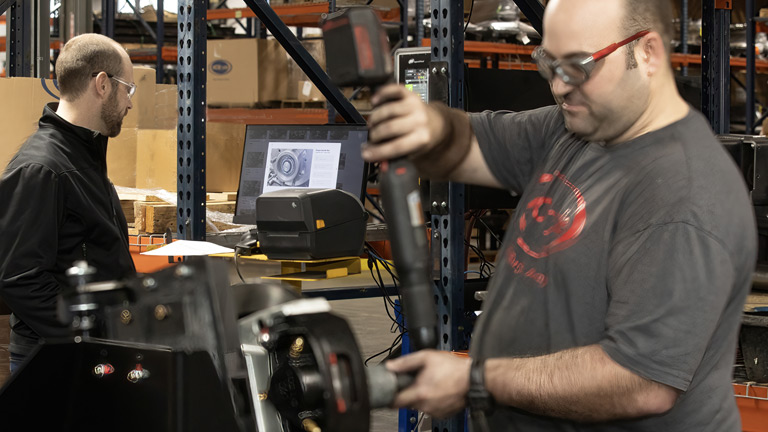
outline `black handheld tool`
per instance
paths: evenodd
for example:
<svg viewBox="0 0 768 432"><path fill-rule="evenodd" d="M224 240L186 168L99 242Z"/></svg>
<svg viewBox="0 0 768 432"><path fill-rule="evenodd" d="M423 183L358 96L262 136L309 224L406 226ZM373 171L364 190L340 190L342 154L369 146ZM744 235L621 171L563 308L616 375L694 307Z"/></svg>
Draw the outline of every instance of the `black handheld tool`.
<svg viewBox="0 0 768 432"><path fill-rule="evenodd" d="M437 348L436 316L429 270L427 242L416 169L407 158L399 158L381 163L379 176L384 209L388 224L395 266L402 286L403 307L411 342L414 349ZM386 34L378 17L372 9L365 7L358 7L327 15L322 24L323 34L326 50L326 65L330 78L339 86L369 86L373 91L392 79L392 66Z"/></svg>

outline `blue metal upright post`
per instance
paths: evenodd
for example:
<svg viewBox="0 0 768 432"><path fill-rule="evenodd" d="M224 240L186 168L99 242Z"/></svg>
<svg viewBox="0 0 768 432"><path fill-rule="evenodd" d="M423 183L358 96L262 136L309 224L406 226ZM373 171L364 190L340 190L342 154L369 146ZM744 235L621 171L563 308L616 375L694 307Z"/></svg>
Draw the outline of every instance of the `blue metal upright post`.
<svg viewBox="0 0 768 432"><path fill-rule="evenodd" d="M106 36L110 38L114 38L114 28L116 9L116 0L102 0L102 10L101 33Z"/></svg>
<svg viewBox="0 0 768 432"><path fill-rule="evenodd" d="M8 77L32 77L34 73L34 54L32 1L19 1L11 5L7 15L8 39L7 53L8 57L7 63Z"/></svg>
<svg viewBox="0 0 768 432"><path fill-rule="evenodd" d="M205 240L206 195L205 157L206 153L206 47L206 24L207 2L203 0L180 0L178 19L178 57L177 74L179 118L177 135L178 139L177 192L177 236L182 239Z"/></svg>
<svg viewBox="0 0 768 432"><path fill-rule="evenodd" d="M416 31L415 46L420 47L422 46L422 41L424 33L424 0L415 0L415 27Z"/></svg>
<svg viewBox="0 0 768 432"><path fill-rule="evenodd" d="M466 349L466 341L464 333L463 275L464 271L464 185L459 183L437 184L433 183L430 197L440 204L432 207L431 219L433 240L432 256L434 265L440 269L432 274L438 277L435 286L435 299L438 316L438 330L439 346L441 350L450 351ZM432 64L442 65L434 68L432 74L441 74L447 80L448 90L448 103L451 107L463 109L464 63L463 0L431 0L432 40ZM451 418L443 420L433 420L433 429L442 432L459 432L465 429L464 414L460 413Z"/></svg>
<svg viewBox="0 0 768 432"><path fill-rule="evenodd" d="M402 408L398 410L398 432L414 432L418 426L418 422L419 414L417 410L406 408ZM410 339L408 333L404 331L407 326L401 307L400 301L396 299L394 308L395 316L398 325L398 329L402 335L401 344L401 355L405 355L410 354Z"/></svg>
<svg viewBox="0 0 768 432"><path fill-rule="evenodd" d="M730 45L729 41L730 19L732 4L731 0L702 1L702 111L708 119L713 130L717 134L727 134L730 130Z"/></svg>
<svg viewBox="0 0 768 432"><path fill-rule="evenodd" d="M157 12L156 39L157 54L156 55L156 83L161 84L164 82L164 60L162 55L164 43L164 0L157 0Z"/></svg>

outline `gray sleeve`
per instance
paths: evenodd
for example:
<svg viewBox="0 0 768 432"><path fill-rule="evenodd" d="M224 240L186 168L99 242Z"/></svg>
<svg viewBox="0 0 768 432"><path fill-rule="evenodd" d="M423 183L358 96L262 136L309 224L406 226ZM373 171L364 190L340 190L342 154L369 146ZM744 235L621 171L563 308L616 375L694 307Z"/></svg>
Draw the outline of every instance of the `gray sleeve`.
<svg viewBox="0 0 768 432"><path fill-rule="evenodd" d="M556 138L565 131L563 116L555 105L528 111L516 112L505 111L474 113L469 115L472 126L484 158L492 173L503 186L520 194L528 183L535 169L554 145Z"/></svg>
<svg viewBox="0 0 768 432"><path fill-rule="evenodd" d="M688 223L675 222L653 226L623 238L613 245L607 282L610 297L606 322L606 336L599 344L613 360L642 377L686 391L709 345L733 294L734 276L733 266L723 245L710 234Z"/></svg>

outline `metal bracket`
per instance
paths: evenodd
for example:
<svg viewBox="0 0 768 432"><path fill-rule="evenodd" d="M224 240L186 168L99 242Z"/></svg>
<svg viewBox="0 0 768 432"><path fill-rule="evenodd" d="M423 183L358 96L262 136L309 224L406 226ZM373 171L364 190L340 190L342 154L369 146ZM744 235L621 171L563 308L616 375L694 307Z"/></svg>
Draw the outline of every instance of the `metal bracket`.
<svg viewBox="0 0 768 432"><path fill-rule="evenodd" d="M449 92L449 77L448 75L449 63L444 61L434 61L430 63L428 86L429 85L430 102L435 101L440 101L448 105L450 101Z"/></svg>
<svg viewBox="0 0 768 432"><path fill-rule="evenodd" d="M449 212L449 183L432 181L430 184L430 197L429 195L430 210L432 214L443 215L447 215Z"/></svg>

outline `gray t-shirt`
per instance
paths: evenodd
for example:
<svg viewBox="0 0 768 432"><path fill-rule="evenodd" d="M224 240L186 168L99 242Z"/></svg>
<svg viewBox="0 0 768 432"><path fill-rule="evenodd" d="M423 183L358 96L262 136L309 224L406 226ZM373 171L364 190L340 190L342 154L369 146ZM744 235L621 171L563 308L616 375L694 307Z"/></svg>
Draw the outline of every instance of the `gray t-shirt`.
<svg viewBox="0 0 768 432"><path fill-rule="evenodd" d="M563 116L556 106L525 112L487 112L470 116L485 159L494 174L504 186L523 195L506 235L471 346L473 357L535 356L598 343L615 362L640 376L674 387L682 392L674 408L661 416L599 424L581 424L499 406L490 420L492 431L657 431L736 432L741 430L731 382L741 311L748 292L756 255L756 227L745 184L732 160L716 140L704 118L692 109L684 119L625 143L611 146L579 140L565 129Z"/></svg>

